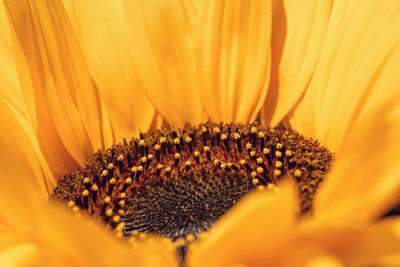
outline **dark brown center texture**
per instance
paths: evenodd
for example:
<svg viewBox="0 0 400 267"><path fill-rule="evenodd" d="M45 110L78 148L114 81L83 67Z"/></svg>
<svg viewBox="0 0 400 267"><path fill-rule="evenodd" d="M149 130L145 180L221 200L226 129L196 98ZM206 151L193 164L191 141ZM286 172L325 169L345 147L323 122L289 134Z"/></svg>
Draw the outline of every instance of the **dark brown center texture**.
<svg viewBox="0 0 400 267"><path fill-rule="evenodd" d="M258 186L278 183L284 176L297 182L301 214L311 213L313 197L334 156L316 141L305 138L295 131L275 128L266 128L256 124L227 124L205 123L194 127L188 124L183 128L178 129L160 130L140 136L129 141L124 140L103 152L97 152L87 160L84 168L66 175L54 190L51 198L67 202L69 206L83 210L110 225L125 237L142 233L158 233L175 241L186 238L188 234L197 238L200 232L207 230L228 210L246 194ZM178 249L182 261L187 248L187 244Z"/></svg>

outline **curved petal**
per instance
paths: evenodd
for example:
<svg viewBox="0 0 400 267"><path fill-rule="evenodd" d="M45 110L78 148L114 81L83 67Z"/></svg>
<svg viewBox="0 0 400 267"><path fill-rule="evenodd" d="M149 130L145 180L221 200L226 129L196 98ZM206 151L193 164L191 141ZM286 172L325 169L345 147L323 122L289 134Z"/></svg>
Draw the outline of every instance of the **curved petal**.
<svg viewBox="0 0 400 267"><path fill-rule="evenodd" d="M316 69L303 100L295 110L290 121L293 127L307 136L315 137L332 150L338 150L354 122L383 72L395 73L398 69L389 69L388 63L400 41L400 2L394 1L382 1L378 0L368 1L359 0L350 2L341 0L334 3L325 39Z"/></svg>
<svg viewBox="0 0 400 267"><path fill-rule="evenodd" d="M9 1L5 1L12 28L12 33L16 54L16 62L23 92L26 97L34 128L37 133L41 148L52 169L59 176L77 166L77 163L81 164L92 151L103 147L100 104L97 90L92 81L84 61L77 41L70 22L63 6L59 1L33 1L27 0Z"/></svg>
<svg viewBox="0 0 400 267"><path fill-rule="evenodd" d="M142 87L149 99L162 116L171 124L182 126L187 122L198 123L206 119L199 96L194 61L192 33L193 21L196 15L195 5L191 5L191 1L163 0L124 1L123 7L130 31L131 41L130 46L133 64Z"/></svg>
<svg viewBox="0 0 400 267"><path fill-rule="evenodd" d="M36 182L35 190L38 198L47 199L53 187L57 183L48 165L41 152L36 136L32 127L27 118L26 118L21 114L8 102L4 99L0 97L0 112L3 116L0 116L0 124L5 126L0 134L1 141L9 145L31 171L30 178ZM16 179L9 177L1 177L1 179ZM2 153L6 153L2 149Z"/></svg>
<svg viewBox="0 0 400 267"><path fill-rule="evenodd" d="M294 228L296 219L296 206L295 193L294 189L285 184L279 192L257 192L246 197L237 204L233 209L220 219L209 235L203 240L200 238L200 243L189 252L188 259L190 266L241 266L260 266L267 262L274 266L274 254L288 238L287 234Z"/></svg>
<svg viewBox="0 0 400 267"><path fill-rule="evenodd" d="M23 163L16 158L12 157L13 153L0 141L1 152L0 157L0 166L2 170L0 180L0 217L2 221L18 237L17 241L23 244L27 242L37 248L35 255L41 265L50 266L106 266L127 266L133 264L139 266L172 266L177 265L177 257L172 243L161 242L158 238L141 243L136 243L137 247L131 248L127 242L123 242L114 237L111 232L102 225L84 216L77 218L63 206L50 203L46 200L38 198L35 188L36 181L31 178ZM10 243L7 249L9 253L16 249Z"/></svg>
<svg viewBox="0 0 400 267"><path fill-rule="evenodd" d="M265 125L277 125L296 103L305 91L316 67L326 32L333 0L298 1L296 0L275 0L272 16L271 59L271 80L268 92L261 114L262 120Z"/></svg>
<svg viewBox="0 0 400 267"><path fill-rule="evenodd" d="M267 93L270 74L271 1L264 0L246 1L237 1L203 1L195 31L196 49L196 62L198 66L199 80L201 95L205 110L213 121L238 122L247 122L255 120Z"/></svg>
<svg viewBox="0 0 400 267"><path fill-rule="evenodd" d="M400 144L399 138L400 134L400 117L393 117L393 112L400 112L400 106L398 102L399 95L394 95L393 100L380 109L366 117L353 131L340 152L331 172L326 178L317 194L315 201L315 216L326 216L323 214L334 214L337 220L351 220L353 223L375 218L390 209L392 205L400 201L400 152L398 148Z"/></svg>
<svg viewBox="0 0 400 267"><path fill-rule="evenodd" d="M114 133L115 141L120 141L123 137L128 138L139 135L139 129L146 132L149 128L155 114L155 110L143 92L135 70L133 52L138 53L132 47L137 41L133 37L124 16L122 1L113 1L103 0L90 2L77 0L73 1L64 1L65 5L68 10L82 48L88 67L99 90L101 99L104 105L110 120L110 124Z"/></svg>

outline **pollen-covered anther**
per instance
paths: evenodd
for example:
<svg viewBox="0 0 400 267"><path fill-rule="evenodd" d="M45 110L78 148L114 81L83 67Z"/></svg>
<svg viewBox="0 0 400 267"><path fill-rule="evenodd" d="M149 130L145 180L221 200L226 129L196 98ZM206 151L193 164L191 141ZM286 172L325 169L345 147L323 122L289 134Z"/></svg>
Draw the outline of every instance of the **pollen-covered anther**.
<svg viewBox="0 0 400 267"><path fill-rule="evenodd" d="M293 154L291 150L286 150L285 153L286 157L291 157Z"/></svg>
<svg viewBox="0 0 400 267"><path fill-rule="evenodd" d="M185 161L185 167L186 171L189 171L191 166L191 161L187 160L189 161Z"/></svg>
<svg viewBox="0 0 400 267"><path fill-rule="evenodd" d="M256 178L253 178L252 181L253 185L258 185L260 182L260 180ZM254 177L256 177L255 175Z"/></svg>
<svg viewBox="0 0 400 267"><path fill-rule="evenodd" d="M74 201L70 200L67 204L68 207L71 208L72 208L76 205Z"/></svg>
<svg viewBox="0 0 400 267"><path fill-rule="evenodd" d="M82 193L83 196L86 197L90 194L88 190L86 188Z"/></svg>
<svg viewBox="0 0 400 267"><path fill-rule="evenodd" d="M282 173L281 170L275 169L274 171L274 175L275 177L279 177Z"/></svg>
<svg viewBox="0 0 400 267"><path fill-rule="evenodd" d="M275 151L275 155L277 158L281 158L282 156L282 152L280 151Z"/></svg>
<svg viewBox="0 0 400 267"><path fill-rule="evenodd" d="M120 220L120 216L118 215L113 216L113 219L112 219L114 223L118 223Z"/></svg>
<svg viewBox="0 0 400 267"><path fill-rule="evenodd" d="M263 154L266 155L270 153L270 150L268 148L264 148L263 150Z"/></svg>
<svg viewBox="0 0 400 267"><path fill-rule="evenodd" d="M111 217L113 213L113 210L110 208L108 208L105 212L105 213L107 217Z"/></svg>
<svg viewBox="0 0 400 267"><path fill-rule="evenodd" d="M111 170L114 169L114 166L111 162L107 167L107 169Z"/></svg>
<svg viewBox="0 0 400 267"><path fill-rule="evenodd" d="M209 146L204 146L203 149L206 153L207 159L209 161L211 161L211 157L210 148Z"/></svg>
<svg viewBox="0 0 400 267"><path fill-rule="evenodd" d="M297 177L301 177L302 175L302 171L298 169L297 168L294 172L294 176Z"/></svg>
<svg viewBox="0 0 400 267"><path fill-rule="evenodd" d="M283 164L281 161L276 161L275 163L275 167L279 169L280 168L282 168Z"/></svg>
<svg viewBox="0 0 400 267"><path fill-rule="evenodd" d="M281 143L277 143L276 146L277 149L279 150L283 148L283 145Z"/></svg>
<svg viewBox="0 0 400 267"><path fill-rule="evenodd" d="M103 170L101 174L102 177L108 176L108 171L107 170Z"/></svg>

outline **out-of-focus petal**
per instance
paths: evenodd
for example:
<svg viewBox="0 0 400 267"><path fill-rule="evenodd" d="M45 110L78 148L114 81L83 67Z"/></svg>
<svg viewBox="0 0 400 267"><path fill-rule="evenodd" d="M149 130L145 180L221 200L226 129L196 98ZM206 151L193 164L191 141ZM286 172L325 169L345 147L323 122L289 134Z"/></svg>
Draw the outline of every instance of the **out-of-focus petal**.
<svg viewBox="0 0 400 267"><path fill-rule="evenodd" d="M128 25L125 18L124 9L120 0L114 1L103 0L90 2L77 0L73 1L64 1L68 10L82 48L84 56L94 80L99 89L101 99L107 111L116 141L120 140L124 137L131 137L138 134L139 130L146 131L148 130L155 114L155 110L145 95L142 90L142 85L138 79L135 69L133 53L141 53L134 49L135 44L140 41L134 38ZM134 26L137 27L146 27L143 23Z"/></svg>
<svg viewBox="0 0 400 267"><path fill-rule="evenodd" d="M386 91L386 88L375 87L380 85L377 81L384 72L395 73L399 67L388 63L400 41L400 2L394 1L382 1L378 0L368 1L357 0L352 2L341 0L333 4L332 10L324 43L320 53L316 69L303 100L295 110L290 121L293 127L307 136L315 137L335 152L347 136L351 127L367 101L373 89ZM391 83L396 79L390 79L385 83Z"/></svg>
<svg viewBox="0 0 400 267"><path fill-rule="evenodd" d="M177 262L177 257L172 243L162 242L157 237L152 241L138 243L135 248L131 248L129 244L116 238L102 225L84 216L80 218L76 217L61 204L49 203L45 200L39 198L35 189L37 181L31 178L29 172L23 163L17 159L9 148L8 144L3 144L4 139L0 139L0 147L2 152L0 156L0 168L2 169L0 183L0 218L2 223L10 228L11 234L15 233L14 245L27 243L37 246L37 255L40 259L40 263L44 262L44 266L127 266L133 264L139 266L174 266ZM16 247L9 243L8 252L15 251Z"/></svg>
<svg viewBox="0 0 400 267"><path fill-rule="evenodd" d="M31 120L37 133L42 151L55 173L60 176L67 171L77 167L77 163L82 164L84 159L96 149L103 147L101 120L101 112L98 93L89 74L69 19L61 1L37 1L25 0L9 1L5 0L5 6L12 25L11 29L14 42L16 63L22 89L28 105L28 110L32 117Z"/></svg>
<svg viewBox="0 0 400 267"><path fill-rule="evenodd" d="M246 197L242 200L229 212L220 219L209 235L202 240L200 238L200 243L189 252L188 259L191 266L236 266L240 264L244 266L259 266L267 262L271 263L271 267L276 259L274 254L286 240L288 232L292 230L295 224L296 216L297 202L294 189L286 184L277 192L271 191L263 192L257 192Z"/></svg>
<svg viewBox="0 0 400 267"><path fill-rule="evenodd" d="M149 99L162 116L171 124L182 126L187 122L198 123L206 119L203 110L198 90L197 74L195 68L192 34L194 20L196 16L196 10L191 1L171 0L152 0L130 1L123 1L122 8L128 23L126 27L130 30L131 44L127 45L130 49L131 61L141 85Z"/></svg>
<svg viewBox="0 0 400 267"><path fill-rule="evenodd" d="M305 91L316 67L326 32L331 10L332 0L301 1L293 0L273 0L272 26L271 49L271 80L268 92L261 114L262 120L265 125L277 125L288 112L289 112Z"/></svg>
<svg viewBox="0 0 400 267"><path fill-rule="evenodd" d="M262 0L246 1L203 1L195 30L196 50L196 60L200 79L201 95L205 109L213 121L240 122L248 122L255 119L266 96L269 83L270 71L271 1Z"/></svg>
<svg viewBox="0 0 400 267"><path fill-rule="evenodd" d="M332 170L325 179L317 194L315 201L315 216L326 214L333 214L337 220L350 220L354 223L377 217L388 210L395 203L400 200L400 167L399 163L400 157L400 143L399 139L400 133L400 118L393 118L393 112L399 109L399 95L394 95L392 100L376 111L371 113L352 131L350 136L338 154L338 158L334 164Z"/></svg>

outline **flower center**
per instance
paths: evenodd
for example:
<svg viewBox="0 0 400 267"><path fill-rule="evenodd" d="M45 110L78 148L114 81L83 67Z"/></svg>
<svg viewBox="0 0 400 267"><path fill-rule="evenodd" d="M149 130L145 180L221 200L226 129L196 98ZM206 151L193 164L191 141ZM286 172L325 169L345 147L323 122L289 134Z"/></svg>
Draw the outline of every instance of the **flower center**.
<svg viewBox="0 0 400 267"><path fill-rule="evenodd" d="M187 250L187 243L198 237L200 233L207 230L227 211L246 194L256 188L276 184L284 177L295 180L298 188L301 215L311 212L313 198L317 188L333 159L333 155L316 141L305 138L293 130L261 127L257 124L225 124L205 123L195 127L188 124L182 129L159 130L150 134L141 134L139 139L135 138L128 142L124 140L103 152L97 152L87 160L84 168L65 176L54 190L51 199L65 201L75 212L82 210L112 226L120 237L136 236L141 233L157 233L181 244L178 251L182 261Z"/></svg>

